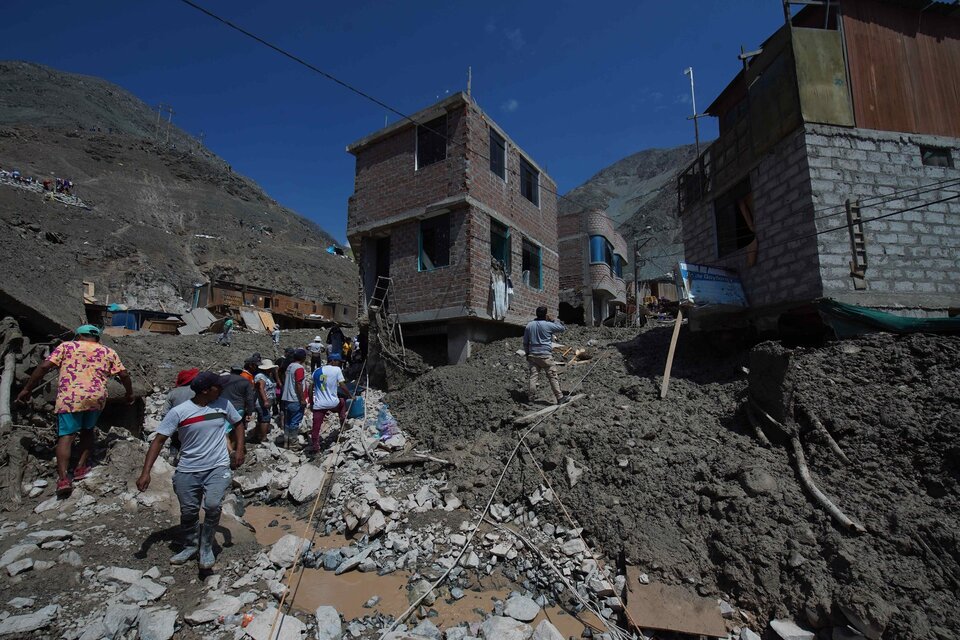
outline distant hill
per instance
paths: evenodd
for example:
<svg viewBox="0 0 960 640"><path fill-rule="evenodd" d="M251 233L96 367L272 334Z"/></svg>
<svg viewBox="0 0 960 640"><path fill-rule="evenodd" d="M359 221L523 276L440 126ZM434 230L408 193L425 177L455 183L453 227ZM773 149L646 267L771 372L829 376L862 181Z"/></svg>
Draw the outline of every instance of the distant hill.
<svg viewBox="0 0 960 640"><path fill-rule="evenodd" d="M21 278L0 283L0 290L55 311L60 304L71 308L59 324L74 321L81 280L93 281L99 301L124 302L136 307L179 311L186 308L181 298L196 283L215 276L320 299L356 302L357 270L354 262L325 253L333 238L319 226L275 202L253 181L233 172L231 166L177 127L156 129L157 113L132 94L106 81L23 62L0 62L0 169L18 169L24 176L65 178L74 181L76 193L90 210L44 201L41 195L0 184L0 240L0 268ZM0 306L9 301L0 295Z"/></svg>
<svg viewBox="0 0 960 640"><path fill-rule="evenodd" d="M646 149L618 161L597 173L583 184L567 193L559 202L559 215L575 214L586 208L600 208L616 221L618 230L625 238L631 251L635 238L640 241L652 234L653 239L642 248L641 255L655 258L647 261L641 277L660 274L670 269L683 255L682 240L677 204L676 181L678 174L695 160L695 145L684 145L667 149ZM633 279L632 265L624 276ZM652 229L648 232L644 230L648 224Z"/></svg>

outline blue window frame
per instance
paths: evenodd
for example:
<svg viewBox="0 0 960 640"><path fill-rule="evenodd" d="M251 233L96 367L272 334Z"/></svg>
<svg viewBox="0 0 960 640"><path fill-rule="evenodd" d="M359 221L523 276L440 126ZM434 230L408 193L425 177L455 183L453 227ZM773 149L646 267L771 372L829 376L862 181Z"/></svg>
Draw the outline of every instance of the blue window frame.
<svg viewBox="0 0 960 640"><path fill-rule="evenodd" d="M622 279L624 266L626 262L623 256L619 254L614 254L614 257L612 270L615 277Z"/></svg>
<svg viewBox="0 0 960 640"><path fill-rule="evenodd" d="M612 244L603 236L599 235L590 236L590 263L605 264L613 268L614 252Z"/></svg>

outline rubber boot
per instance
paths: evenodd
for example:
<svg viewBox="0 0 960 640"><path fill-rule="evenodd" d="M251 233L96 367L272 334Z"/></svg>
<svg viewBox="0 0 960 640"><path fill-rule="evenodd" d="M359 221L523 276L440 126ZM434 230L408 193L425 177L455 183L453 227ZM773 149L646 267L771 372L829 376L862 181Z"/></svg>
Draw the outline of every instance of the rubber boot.
<svg viewBox="0 0 960 640"><path fill-rule="evenodd" d="M215 528L202 523L200 535L199 563L200 569L209 569L214 566L216 559L213 548Z"/></svg>
<svg viewBox="0 0 960 640"><path fill-rule="evenodd" d="M198 533L195 527L190 534L189 532L184 538L184 548L178 553L170 558L169 562L173 565L182 565L193 559L198 554Z"/></svg>

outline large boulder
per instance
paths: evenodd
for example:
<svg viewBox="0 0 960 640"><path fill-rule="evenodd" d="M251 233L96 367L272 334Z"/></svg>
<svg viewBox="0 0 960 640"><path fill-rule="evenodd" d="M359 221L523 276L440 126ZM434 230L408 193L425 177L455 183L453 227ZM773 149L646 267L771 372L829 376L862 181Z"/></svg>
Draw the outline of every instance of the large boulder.
<svg viewBox="0 0 960 640"><path fill-rule="evenodd" d="M252 622L247 626L245 631L246 635L254 640L300 640L306 629L306 625L292 615L281 614L277 617L278 609L271 607L255 616ZM277 620L275 628L274 620Z"/></svg>
<svg viewBox="0 0 960 640"><path fill-rule="evenodd" d="M504 615L522 622L532 622L540 612L540 606L532 599L526 596L519 595L511 598L507 600L504 610Z"/></svg>
<svg viewBox="0 0 960 640"><path fill-rule="evenodd" d="M492 616L484 621L480 627L480 632L483 638L487 640L527 640L532 637L533 630L530 626L526 624L508 617L496 616Z"/></svg>
<svg viewBox="0 0 960 640"><path fill-rule="evenodd" d="M341 619L337 609L331 606L321 606L316 609L315 614L317 629L316 636L317 640L340 640L342 633L342 628Z"/></svg>
<svg viewBox="0 0 960 640"><path fill-rule="evenodd" d="M309 540L292 534L287 534L274 544L268 554L269 560L279 567L286 568L296 563L303 554L310 549L311 544Z"/></svg>
<svg viewBox="0 0 960 640"><path fill-rule="evenodd" d="M60 607L57 605L49 605L33 613L15 616L10 616L0 622L0 636L20 635L21 636L49 626L56 618L59 612Z"/></svg>
<svg viewBox="0 0 960 640"><path fill-rule="evenodd" d="M303 502L316 495L322 486L327 474L325 470L319 467L308 464L304 464L298 470L289 485L288 490L291 499L297 502Z"/></svg>

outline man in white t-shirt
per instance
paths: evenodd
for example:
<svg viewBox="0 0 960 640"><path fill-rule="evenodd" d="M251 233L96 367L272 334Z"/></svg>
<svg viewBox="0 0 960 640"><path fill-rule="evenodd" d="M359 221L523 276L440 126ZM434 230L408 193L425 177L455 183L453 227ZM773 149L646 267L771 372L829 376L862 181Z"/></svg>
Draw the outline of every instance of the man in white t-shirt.
<svg viewBox="0 0 960 640"><path fill-rule="evenodd" d="M326 352L326 346L321 336L316 336L312 342L308 343L306 349L310 355L310 362L311 370L314 371L320 368L323 364L323 358Z"/></svg>
<svg viewBox="0 0 960 640"><path fill-rule="evenodd" d="M138 489L145 492L149 486L151 470L167 439L176 432L179 436L181 449L179 461L173 479L173 487L180 503L181 526L184 548L170 559L170 564L184 564L199 554L200 569L212 568L216 560L213 550L214 533L220 519L223 499L232 482L231 459L227 444L228 432L234 440L234 466L242 465L245 455L244 432L241 415L228 401L219 397L225 380L213 372L206 371L198 374L190 384L194 397L172 408L164 417L148 450L142 471L136 483ZM201 503L204 511L204 522L198 528Z"/></svg>
<svg viewBox="0 0 960 640"><path fill-rule="evenodd" d="M338 412L341 428L346 420L346 406L344 398L338 396L338 390L342 391L345 396L355 399L354 395L347 387L345 378L340 367L342 357L338 352L330 355L328 363L313 373L308 394L310 398L313 411L313 419L311 435L311 453L320 453L320 433L328 412L334 409Z"/></svg>

